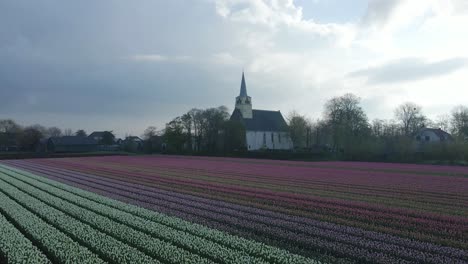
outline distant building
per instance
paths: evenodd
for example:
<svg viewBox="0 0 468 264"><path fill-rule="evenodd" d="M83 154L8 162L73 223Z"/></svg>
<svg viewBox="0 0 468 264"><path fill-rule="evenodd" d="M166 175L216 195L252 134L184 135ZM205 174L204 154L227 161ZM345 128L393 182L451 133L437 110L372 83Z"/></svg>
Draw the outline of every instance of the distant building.
<svg viewBox="0 0 468 264"><path fill-rule="evenodd" d="M88 138L92 138L93 139L97 142L100 142L103 138L106 131L94 131L96 132L92 132L88 137Z"/></svg>
<svg viewBox="0 0 468 264"><path fill-rule="evenodd" d="M46 152L92 152L98 150L98 146L97 141L92 138L87 137L73 136L65 136L61 137L52 137L41 141L39 149Z"/></svg>
<svg viewBox="0 0 468 264"><path fill-rule="evenodd" d="M414 138L418 144L437 143L450 142L454 141L453 137L448 133L442 130L443 129L425 128L421 128L414 136Z"/></svg>
<svg viewBox="0 0 468 264"><path fill-rule="evenodd" d="M258 110L252 108L252 102L251 97L247 95L247 91L244 73L242 75L240 94L236 98L235 109L229 119L239 121L245 126L246 134L246 148L250 151L265 149L282 150L288 150L293 148L293 144L289 132L288 126L280 111Z"/></svg>
<svg viewBox="0 0 468 264"><path fill-rule="evenodd" d="M129 136L125 138L122 143L122 146L125 151L135 152L139 152L143 150L144 143L143 139L140 138L136 136Z"/></svg>

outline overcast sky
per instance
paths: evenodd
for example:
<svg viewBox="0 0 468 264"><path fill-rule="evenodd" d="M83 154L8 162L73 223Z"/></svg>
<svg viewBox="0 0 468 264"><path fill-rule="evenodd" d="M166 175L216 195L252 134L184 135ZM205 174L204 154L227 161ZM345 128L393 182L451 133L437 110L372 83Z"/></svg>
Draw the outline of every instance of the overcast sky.
<svg viewBox="0 0 468 264"><path fill-rule="evenodd" d="M245 70L248 92L256 109L281 110L285 115L293 109L314 119L321 117L324 103L332 97L351 92L362 98L362 105L370 118L392 118L394 108L402 102L411 101L421 105L428 116L433 118L449 112L453 106L468 103L468 0L170 0L99 0L68 1L64 0L0 0L0 118L12 118L24 125L36 123L89 131L109 129L121 136L126 134L141 135L145 128L152 125L162 128L166 122L190 109L224 105L232 109L239 91L242 69Z"/></svg>

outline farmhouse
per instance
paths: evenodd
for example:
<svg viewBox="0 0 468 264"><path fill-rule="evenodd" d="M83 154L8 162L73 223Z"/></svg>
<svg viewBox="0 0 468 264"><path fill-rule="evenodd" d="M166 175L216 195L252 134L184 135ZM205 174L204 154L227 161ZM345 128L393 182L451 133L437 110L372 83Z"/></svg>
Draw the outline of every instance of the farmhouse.
<svg viewBox="0 0 468 264"><path fill-rule="evenodd" d="M451 142L453 141L453 137L448 133L439 128L440 129L426 128L422 128L416 133L414 137L417 142L421 144L432 143L436 143Z"/></svg>
<svg viewBox="0 0 468 264"><path fill-rule="evenodd" d="M94 139L86 137L74 136L65 136L61 137L51 137L40 144L44 144L41 150L48 152L87 152L98 151L97 146L98 147L97 143Z"/></svg>
<svg viewBox="0 0 468 264"><path fill-rule="evenodd" d="M247 90L244 73L242 73L241 87L239 96L236 97L235 108L230 119L233 120L239 121L244 125L246 132L246 141L247 149L250 151L265 149L280 150L288 150L293 148L293 144L288 130L288 126L283 117L280 111L258 110L252 108L252 101L251 97L247 95Z"/></svg>
<svg viewBox="0 0 468 264"><path fill-rule="evenodd" d="M93 139L97 142L100 142L103 138L105 134L105 131L94 131L96 132L92 132L88 137L88 138L92 138Z"/></svg>

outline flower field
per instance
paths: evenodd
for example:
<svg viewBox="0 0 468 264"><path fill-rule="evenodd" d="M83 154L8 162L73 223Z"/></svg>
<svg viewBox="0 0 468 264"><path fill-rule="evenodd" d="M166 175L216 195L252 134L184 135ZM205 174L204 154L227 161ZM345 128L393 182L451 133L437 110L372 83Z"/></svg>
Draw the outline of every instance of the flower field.
<svg viewBox="0 0 468 264"><path fill-rule="evenodd" d="M133 157L114 156L108 157L19 160L1 161L0 166L0 234L9 234L0 243L0 257L14 263L33 258L38 263L53 263L74 260L81 263L284 263L468 263L468 167L338 162L297 162L195 157L161 156Z"/></svg>

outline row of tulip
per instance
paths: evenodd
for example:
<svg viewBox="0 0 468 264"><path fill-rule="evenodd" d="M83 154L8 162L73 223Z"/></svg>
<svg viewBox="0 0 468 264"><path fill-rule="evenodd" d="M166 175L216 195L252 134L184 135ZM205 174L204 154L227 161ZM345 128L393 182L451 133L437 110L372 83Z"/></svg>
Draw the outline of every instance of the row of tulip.
<svg viewBox="0 0 468 264"><path fill-rule="evenodd" d="M279 181L272 177L265 180L255 180L255 176L238 177L240 176L230 174L223 176L222 172L218 178L214 176L206 177L207 174L213 174L213 172L203 172L203 176L197 175L196 179L203 182L217 183L250 187L261 189L268 189L277 192L285 192L294 191L294 193L309 195L316 195L324 197L329 197L356 200L376 204L380 204L424 210L429 212L433 211L457 215L464 214L459 210L461 205L466 204L467 200L462 200L457 197L449 196L445 197L447 194L435 194L429 193L425 194L394 190L389 189L361 187L353 185L351 189L349 185L327 184L314 181L310 181L304 182L290 179ZM179 169L170 171L158 168L158 176L171 179L189 179L194 178L190 171ZM138 174L147 174L152 171L143 171L139 169Z"/></svg>
<svg viewBox="0 0 468 264"><path fill-rule="evenodd" d="M36 247L32 244L30 240L28 239L8 221L5 217L0 214L0 233L2 238L0 241L0 263L14 263L12 264L26 263L26 262L34 264L51 264L50 260Z"/></svg>
<svg viewBox="0 0 468 264"><path fill-rule="evenodd" d="M374 232L364 232L360 229L340 226L313 220L301 218L302 222L297 220L293 217L264 210L254 209L249 207L234 205L230 204L187 195L179 194L146 187L139 188L135 185L129 185L116 182L108 182L98 179L92 179L92 175L87 179L82 176L77 175L75 176L82 179L77 182L85 183L92 186L101 187L107 186L113 188L121 194L132 196L136 193L143 199L162 200L168 205L171 203L182 204L189 206L198 208L205 211L210 211L218 213L222 216L229 215L241 219L246 219L249 221L258 222L275 226L293 231L299 231L308 234L315 235L317 228L321 230L324 229L333 232L338 232L388 243L398 244L402 243L406 247L422 248L426 249L428 245L421 245L415 241L409 242L403 239L390 239L390 236Z"/></svg>
<svg viewBox="0 0 468 264"><path fill-rule="evenodd" d="M419 218L414 215L409 215L403 211L396 215L399 209L392 210L383 208L376 212L377 208L367 208L363 205L350 206L350 203L337 201L332 204L323 204L323 199L305 201L296 199L293 197L278 197L277 193L251 190L252 191L239 190L239 188L235 188L215 186L209 186L209 184L205 184L204 189L209 189L210 193L219 192L218 197L223 197L230 193L241 194L245 197L252 197L262 203L270 203L274 201L274 205L281 205L280 208L291 207L297 211L301 210L307 212L313 209L315 214L330 217L337 219L348 219L360 222L361 226L365 226L368 223L377 223L382 227L379 231L393 227L390 231L397 234L406 233L399 229L403 227L411 232L418 231L416 232L427 234L429 238L438 238L450 237L454 240L464 238L463 231L466 225L462 218L450 217L437 217L435 219L430 215L425 214L423 218ZM158 178L157 185L162 185L163 181ZM456 241L453 243L447 245L462 244ZM130 178L123 174L122 179ZM135 173L132 177L139 177ZM201 188L200 183L197 187ZM440 239L438 241L445 242ZM179 189L183 187L178 186Z"/></svg>
<svg viewBox="0 0 468 264"><path fill-rule="evenodd" d="M101 215L67 202L61 199L17 181L10 179L9 184L14 184L17 188L52 207L57 209L60 208L62 212L67 214L90 226L94 229L106 234L119 240L124 241L128 246L133 247L165 263L212 263L212 262L197 255L191 253L160 240L152 237L142 232L133 229L125 225L121 224ZM116 248L118 251L122 246ZM133 256L132 259L138 259Z"/></svg>
<svg viewBox="0 0 468 264"><path fill-rule="evenodd" d="M290 180L302 179L307 180L322 180L326 177L327 182L343 183L357 185L380 186L389 188L424 191L449 191L453 193L462 194L468 190L468 186L460 184L464 182L462 176L468 175L468 170L462 167L450 166L425 166L419 170L404 170L405 164L384 164L387 168L380 169L383 164L375 163L368 164L347 162L343 163L328 162L324 163L310 163L271 161L252 162L248 163L243 159L232 160L228 162L224 159L199 159L164 157L153 158L125 157L106 157L66 160L68 162L72 162L103 165L110 164L128 166L138 166L139 171L144 166L149 168L158 167L182 168L204 172L209 171L218 173L227 172L231 174L242 174L268 178L273 177L278 177ZM431 181L425 181L426 177L431 175ZM457 170L463 170L464 174L457 174ZM457 175L461 177L447 177ZM388 166L394 169L389 171Z"/></svg>
<svg viewBox="0 0 468 264"><path fill-rule="evenodd" d="M139 197L139 201L150 203L160 200L168 207L172 202L175 208L179 207L180 211L193 213L215 221L222 221L227 224L249 229L253 232L261 230L270 237L283 239L300 247L309 247L318 248L347 256L354 256L358 251L362 260L378 260L382 263L389 263L397 261L391 257L384 255L389 254L410 260L423 261L429 263L443 263L449 260L468 259L466 253L460 250L414 241L407 240L373 232L360 231L364 236L355 235L359 229L344 227L334 225L335 231L332 224L315 221L315 223L311 220L302 225L297 222L290 223L277 215L270 218L263 216L261 211L250 210L247 220L242 212L237 213L240 208L224 210L219 214L213 213L216 209L215 205L200 204L196 210L180 206L185 200L171 201L165 198L172 195L167 192L156 199L153 195L148 201L148 197L152 192L148 190L137 189L132 186L106 183L90 177L86 182L86 178L82 179L81 183L91 185L97 188L113 187L121 195ZM189 203L193 207L196 202L192 199ZM75 176L83 178L83 174Z"/></svg>
<svg viewBox="0 0 468 264"><path fill-rule="evenodd" d="M65 162L65 167L72 169L107 176L116 176L120 175L125 177L125 173L131 173L132 179L143 182L147 181L151 182L156 180L162 183L201 186L209 184L209 186L227 186L234 190L240 190L251 191L254 187L256 192L261 191L268 192L268 188L250 185L251 180L246 179L242 179L243 184L227 184L226 181L208 181L205 179L201 180L198 172L182 176L179 174L167 174L158 170L145 172L142 169L134 170L130 168L125 168L126 164L119 164L118 168L106 167L105 163L100 166L96 166L92 164L68 164ZM400 214L404 215L413 214L420 216L411 210L394 209L366 203L349 201L345 202L341 201L337 203L346 206L350 206L364 208L368 210L389 210L394 214ZM275 194L285 198L290 198L298 200L310 200L322 202L322 203L337 204L336 199L328 199L317 197L298 194L294 188L294 193L274 191ZM468 196L458 195L452 198L452 200L461 200L468 201ZM425 218L440 218L440 215L432 214L420 214ZM265 186L272 183L270 178L262 185ZM348 189L355 185L347 185ZM441 217L444 219L450 219L450 217ZM446 181L453 180L446 177ZM231 179L236 176L230 175ZM380 175L373 175L377 178ZM294 179L289 179L289 181L294 181ZM350 177L353 175L347 175ZM252 186L252 188L247 187Z"/></svg>
<svg viewBox="0 0 468 264"><path fill-rule="evenodd" d="M70 262L91 264L92 263L106 263L95 254L84 247L56 228L48 224L39 217L26 209L6 195L4 192L8 187L7 183L1 183L0 200L0 209L2 214L8 217L9 221L14 223L17 228L23 233L36 245L43 251L52 262L59 263L63 263ZM40 210L41 206L37 209Z"/></svg>
<svg viewBox="0 0 468 264"><path fill-rule="evenodd" d="M82 215L79 217L85 220L88 213L96 223L102 223L103 226L112 225L112 229L118 229L119 224L111 223L101 216L105 216L115 221L128 226L151 236L165 241L219 262L226 263L238 263L239 259L249 263L265 263L262 259L258 259L227 248L214 242L173 229L161 224L150 221L133 215L72 194L68 192L27 177L22 177L15 173L8 174L38 189L34 190L17 181L15 185L24 191L26 191L38 198L52 200L54 205L62 207L67 207L72 214ZM186 263L191 259L196 263L203 263L204 259L199 259L173 248L164 248L155 255L160 256L168 255L165 252L171 252L171 256L166 256L170 262L171 257L183 258ZM151 244L151 239L142 238L141 234L126 230L120 226L122 230L116 230L116 232L125 232L129 236L133 237L141 244L153 249L157 247ZM48 198L42 192L52 193L58 198ZM96 214L86 212L88 210ZM172 262L180 262L178 259ZM63 211L68 212L68 210Z"/></svg>
<svg viewBox="0 0 468 264"><path fill-rule="evenodd" d="M315 187L321 182L327 184L325 186L331 186L333 190L341 185L349 191L349 185L345 184L341 181L336 183L324 182L321 177L334 177L337 171L320 169L314 169L314 178L309 175L305 175L297 178L297 174L285 176L284 174L275 175L264 169L260 171L250 171L247 173L241 173L234 171L216 170L212 169L208 170L203 170L197 170L196 178L207 177L213 180L218 179L223 179L225 183L230 180L235 181L244 180L250 183L259 183L262 185L276 183L281 187L290 186L295 189L305 187L304 190L308 190ZM365 189L375 189L380 192L387 192L410 193L419 195L425 195L439 199L442 198L454 198L452 193L436 193L431 192L427 193L416 192L413 188L405 190L401 188L397 188L393 189L389 186L385 186L380 188L373 185L368 184L360 186L353 181L353 187L358 189L361 187ZM172 167L165 165L154 165L150 168L141 168L140 163L134 164L127 163L113 165L125 165L125 168L132 170L136 169L140 172L151 172L151 168L158 168L158 172L173 173L177 175L186 175L191 178L194 177L193 172L186 168ZM351 178L355 176L362 176L362 172L346 171L346 175ZM393 178L409 177L407 175L390 175ZM371 176L381 178L383 175L374 172Z"/></svg>
<svg viewBox="0 0 468 264"><path fill-rule="evenodd" d="M170 248L170 244L160 252L154 253L155 245L148 242L152 242L142 236L140 231L163 238L175 244L192 250L202 255L212 259L217 263L235 263L239 261L251 263L314 263L313 260L292 254L275 248L226 235L220 232L215 232L219 241L215 241L205 234L206 239L199 235L191 234L185 230L172 229L167 223L162 224L140 216L136 216L111 206L102 204L104 202L112 205L113 201L97 196L93 197L102 203L94 202L89 199L70 192L72 190L88 195L90 194L53 181L45 182L43 178L27 173L20 174L14 169L7 170L3 169L4 173L8 175L10 179L2 179L44 202L62 210L67 213L107 233L114 232L112 236L121 236L120 239L135 246L152 255L163 258L164 263L210 263L209 259L184 255L181 249ZM214 232L206 228L200 229L200 226L195 226L185 223L185 228L189 227L193 234L203 229L208 235ZM174 218L164 217L165 221L180 229L178 221ZM160 215L146 210L146 216L158 216ZM117 205L122 206L129 210L132 206L117 203ZM63 190L57 187L61 187L68 190ZM105 226L110 226L107 230Z"/></svg>

